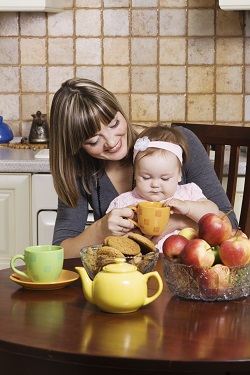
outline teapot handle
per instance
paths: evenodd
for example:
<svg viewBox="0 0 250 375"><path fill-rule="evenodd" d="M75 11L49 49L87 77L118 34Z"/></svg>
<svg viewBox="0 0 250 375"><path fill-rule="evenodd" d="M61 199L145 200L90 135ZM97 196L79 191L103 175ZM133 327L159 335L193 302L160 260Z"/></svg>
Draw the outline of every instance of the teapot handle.
<svg viewBox="0 0 250 375"><path fill-rule="evenodd" d="M156 293L152 296L150 297L146 297L145 301L144 301L143 305L146 305L154 301L161 293L163 289L163 283L161 277L157 271L153 271L155 272L150 272L143 275L147 282L149 278L154 277L157 279L158 283L158 289Z"/></svg>

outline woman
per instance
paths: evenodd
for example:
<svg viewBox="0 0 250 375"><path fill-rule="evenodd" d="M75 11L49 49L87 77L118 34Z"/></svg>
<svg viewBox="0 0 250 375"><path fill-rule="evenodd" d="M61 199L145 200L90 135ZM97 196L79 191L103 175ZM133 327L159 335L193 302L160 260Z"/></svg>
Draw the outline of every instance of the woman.
<svg viewBox="0 0 250 375"><path fill-rule="evenodd" d="M59 198L56 224L54 233L53 244L59 244L65 248L65 258L78 257L81 248L88 245L102 243L104 238L109 235L124 235L135 227L128 218L132 218L135 213L128 207L114 209L105 215L105 213L111 201L120 194L130 190L134 185L132 159L133 145L137 135L114 95L101 86L94 82L86 79L70 79L64 83L56 93L52 102L50 118L50 166L55 188ZM189 162L182 170L182 183L194 182L201 188L205 196L216 204L223 213L229 212L232 208L222 187L217 178L212 165L203 146L195 135L187 129L181 128L188 142L190 153ZM197 224L185 216L172 214L168 226L162 236L175 230L191 226L196 228ZM88 212L88 204L93 208L95 222L85 229ZM237 227L237 221L235 216L232 212L229 217L232 222L233 227ZM158 242L160 238L154 238L154 243Z"/></svg>

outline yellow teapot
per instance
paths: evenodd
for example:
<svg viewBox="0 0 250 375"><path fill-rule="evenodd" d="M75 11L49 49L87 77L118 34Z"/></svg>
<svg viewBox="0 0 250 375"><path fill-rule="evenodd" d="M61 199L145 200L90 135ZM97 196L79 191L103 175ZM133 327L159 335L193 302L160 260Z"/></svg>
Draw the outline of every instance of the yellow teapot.
<svg viewBox="0 0 250 375"><path fill-rule="evenodd" d="M88 302L97 305L102 311L113 313L127 313L137 311L142 306L144 306L152 302L161 294L163 287L162 279L157 271L146 273L144 275L138 271L136 266L131 264L125 263L125 258L116 258L115 263L106 265L95 277L93 282L89 277L86 271L83 267L74 267L80 275L84 295ZM156 293L148 298L147 293L147 283L150 277L156 278L158 282L158 289Z"/></svg>

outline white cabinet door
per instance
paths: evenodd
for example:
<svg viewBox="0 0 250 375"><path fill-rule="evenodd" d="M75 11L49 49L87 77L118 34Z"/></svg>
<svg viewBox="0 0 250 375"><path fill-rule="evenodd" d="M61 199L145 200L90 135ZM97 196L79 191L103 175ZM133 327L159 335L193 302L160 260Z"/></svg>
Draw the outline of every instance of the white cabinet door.
<svg viewBox="0 0 250 375"><path fill-rule="evenodd" d="M19 173L15 174L9 173L11 174L0 174L0 243L0 269L9 267L11 257L16 254L23 254L24 248L31 245L31 226L30 217L31 217L30 196L31 174L23 174Z"/></svg>

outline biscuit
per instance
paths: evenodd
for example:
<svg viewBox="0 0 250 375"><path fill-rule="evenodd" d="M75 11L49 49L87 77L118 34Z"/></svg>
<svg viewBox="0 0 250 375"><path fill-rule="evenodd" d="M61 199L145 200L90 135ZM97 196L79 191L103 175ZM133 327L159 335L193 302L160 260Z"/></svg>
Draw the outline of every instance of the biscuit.
<svg viewBox="0 0 250 375"><path fill-rule="evenodd" d="M156 252L156 248L152 241L142 235L135 233L129 233L128 236L128 238L136 242L140 247L142 254L146 254L150 252Z"/></svg>
<svg viewBox="0 0 250 375"><path fill-rule="evenodd" d="M100 271L104 266L108 264L115 263L115 258L123 258L125 257L122 252L112 247L108 246L101 246L96 252L96 268Z"/></svg>
<svg viewBox="0 0 250 375"><path fill-rule="evenodd" d="M104 245L110 246L122 252L125 256L130 255L128 256L138 255L141 251L141 249L138 243L127 237L119 236L109 236L104 239Z"/></svg>

